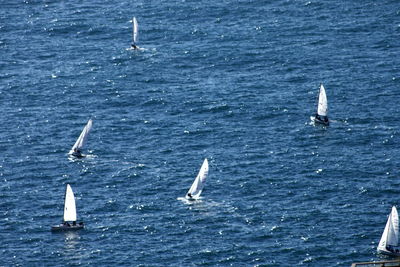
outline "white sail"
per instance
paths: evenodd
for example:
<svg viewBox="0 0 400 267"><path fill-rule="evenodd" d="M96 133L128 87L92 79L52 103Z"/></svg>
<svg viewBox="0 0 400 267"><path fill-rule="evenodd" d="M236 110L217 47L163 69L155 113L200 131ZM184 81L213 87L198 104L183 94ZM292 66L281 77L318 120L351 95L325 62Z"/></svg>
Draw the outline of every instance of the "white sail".
<svg viewBox="0 0 400 267"><path fill-rule="evenodd" d="M209 171L208 165L208 161L209 160L205 159L198 174L188 192L187 195L187 197L190 193L193 199L197 199L199 198L202 191L208 175L208 169Z"/></svg>
<svg viewBox="0 0 400 267"><path fill-rule="evenodd" d="M92 127L92 120L90 119L82 131L79 137L70 151L69 154L73 154L73 153L75 149L79 150L82 149L86 142L88 137L88 135Z"/></svg>
<svg viewBox="0 0 400 267"><path fill-rule="evenodd" d="M393 206L392 209L391 213L388 218L384 231L381 238L377 249L382 251L386 251L386 247L390 245L391 246L397 246L398 244L399 224L398 212L395 206Z"/></svg>
<svg viewBox="0 0 400 267"><path fill-rule="evenodd" d="M139 30L137 21L135 17L134 16L132 20L133 26L133 44L136 44L138 40L139 33L138 30Z"/></svg>
<svg viewBox="0 0 400 267"><path fill-rule="evenodd" d="M328 105L327 98L324 86L321 83L319 94L318 107L317 114L321 116L327 116L328 109Z"/></svg>
<svg viewBox="0 0 400 267"><path fill-rule="evenodd" d="M64 221L77 221L76 208L74 195L72 189L68 183L67 185L65 197L64 210Z"/></svg>
<svg viewBox="0 0 400 267"><path fill-rule="evenodd" d="M392 207L391 217L391 221L388 233L387 242L387 244L392 246L396 246L398 245L399 229L399 221L397 209L394 207Z"/></svg>
<svg viewBox="0 0 400 267"><path fill-rule="evenodd" d="M390 227L391 221L391 214L390 214L385 227L384 231L382 235L377 249L385 251L386 250L387 240L388 232Z"/></svg>

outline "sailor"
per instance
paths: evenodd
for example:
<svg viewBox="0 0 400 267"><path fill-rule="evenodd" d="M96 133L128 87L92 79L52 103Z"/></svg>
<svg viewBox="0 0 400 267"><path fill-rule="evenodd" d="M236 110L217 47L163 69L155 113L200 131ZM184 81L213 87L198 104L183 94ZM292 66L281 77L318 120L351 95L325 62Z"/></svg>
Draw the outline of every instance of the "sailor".
<svg viewBox="0 0 400 267"><path fill-rule="evenodd" d="M73 226L76 226L76 221L73 221Z"/></svg>
<svg viewBox="0 0 400 267"><path fill-rule="evenodd" d="M190 198L188 199L193 199L192 195L190 194L192 193L188 193L187 196Z"/></svg>
<svg viewBox="0 0 400 267"><path fill-rule="evenodd" d="M139 49L138 45L137 47L134 43L132 45L131 43L131 48L137 50L135 49Z"/></svg>
<svg viewBox="0 0 400 267"><path fill-rule="evenodd" d="M82 157L82 153L81 152L78 148L74 148L74 150L73 155L77 157Z"/></svg>

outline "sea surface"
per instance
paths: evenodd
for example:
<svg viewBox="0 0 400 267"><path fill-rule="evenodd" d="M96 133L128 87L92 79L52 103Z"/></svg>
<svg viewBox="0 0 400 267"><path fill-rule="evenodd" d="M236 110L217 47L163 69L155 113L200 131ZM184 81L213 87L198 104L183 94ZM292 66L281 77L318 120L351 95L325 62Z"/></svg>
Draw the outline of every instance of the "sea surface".
<svg viewBox="0 0 400 267"><path fill-rule="evenodd" d="M0 11L0 266L350 266L351 262L387 259L375 252L392 205L400 205L400 2L396 0L366 1L279 0L273 1L152 0L146 1L4 0ZM50 227L61 222L66 184L70 184L75 193L79 221L84 221L86 229L78 232L52 233ZM209 160L210 170L201 200L189 203L182 200L197 174L205 157ZM316 111L318 90L322 82L328 94L330 127L310 125L310 118ZM93 124L83 159L72 160L66 155L91 117ZM133 15L139 21L139 51L130 50Z"/></svg>

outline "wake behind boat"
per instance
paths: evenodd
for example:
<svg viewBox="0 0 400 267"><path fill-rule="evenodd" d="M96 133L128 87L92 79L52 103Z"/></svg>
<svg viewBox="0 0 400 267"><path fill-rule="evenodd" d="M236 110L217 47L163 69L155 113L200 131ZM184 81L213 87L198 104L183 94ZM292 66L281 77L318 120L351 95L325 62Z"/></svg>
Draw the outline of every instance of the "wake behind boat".
<svg viewBox="0 0 400 267"><path fill-rule="evenodd" d="M61 224L54 226L51 227L51 231L62 231L79 230L84 228L84 225L82 221L78 224L76 223L77 217L75 201L74 194L70 185L68 184L67 183L66 190L64 204L64 214L63 221Z"/></svg>
<svg viewBox="0 0 400 267"><path fill-rule="evenodd" d="M71 149L68 154L77 158L80 158L85 156L82 154L82 150L87 141L88 136L90 131L92 127L92 120L90 119L82 131L80 135L75 143Z"/></svg>
<svg viewBox="0 0 400 267"><path fill-rule="evenodd" d="M326 92L324 86L321 84L319 93L317 111L315 115L316 116L311 116L310 118L312 122L325 125L325 126L329 126L329 120L327 115L328 111L328 104Z"/></svg>
<svg viewBox="0 0 400 267"><path fill-rule="evenodd" d="M208 174L209 167L208 166L208 162L207 158L206 158L203 163L199 172L188 192L185 197L188 200L194 200L199 199L200 196L204 187Z"/></svg>
<svg viewBox="0 0 400 267"><path fill-rule="evenodd" d="M395 206L393 206L391 212L389 216L383 233L378 246L377 249L378 252L387 255L396 256L400 256L400 247L398 246L399 232L399 219L397 210Z"/></svg>

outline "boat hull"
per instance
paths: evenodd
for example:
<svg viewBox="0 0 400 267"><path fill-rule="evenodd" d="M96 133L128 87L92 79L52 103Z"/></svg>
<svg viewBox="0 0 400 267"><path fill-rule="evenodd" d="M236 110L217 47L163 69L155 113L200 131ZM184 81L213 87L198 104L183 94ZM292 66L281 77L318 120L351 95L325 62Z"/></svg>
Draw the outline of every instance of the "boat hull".
<svg viewBox="0 0 400 267"><path fill-rule="evenodd" d="M84 229L84 224L82 223L81 223L74 225L70 225L62 224L54 226L51 227L51 231L55 232L60 231L74 231Z"/></svg>
<svg viewBox="0 0 400 267"><path fill-rule="evenodd" d="M81 153L71 152L70 152L68 155L75 158L83 158L86 156L82 154Z"/></svg>
<svg viewBox="0 0 400 267"><path fill-rule="evenodd" d="M316 124L320 124L325 126L329 126L329 120L323 121L325 120L317 119L315 116L311 116L310 118L312 122L314 122Z"/></svg>
<svg viewBox="0 0 400 267"><path fill-rule="evenodd" d="M393 251L390 251L385 248L379 248L377 249L378 253L390 256L400 256L400 249L398 248L393 248Z"/></svg>

